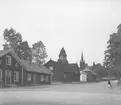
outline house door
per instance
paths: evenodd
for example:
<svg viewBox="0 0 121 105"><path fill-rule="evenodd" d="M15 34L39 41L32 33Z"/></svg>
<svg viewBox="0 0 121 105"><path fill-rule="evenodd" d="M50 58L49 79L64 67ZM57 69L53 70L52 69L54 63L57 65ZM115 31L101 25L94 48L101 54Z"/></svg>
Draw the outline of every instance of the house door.
<svg viewBox="0 0 121 105"><path fill-rule="evenodd" d="M12 72L8 70L6 70L5 73L5 84L11 84L11 78Z"/></svg>

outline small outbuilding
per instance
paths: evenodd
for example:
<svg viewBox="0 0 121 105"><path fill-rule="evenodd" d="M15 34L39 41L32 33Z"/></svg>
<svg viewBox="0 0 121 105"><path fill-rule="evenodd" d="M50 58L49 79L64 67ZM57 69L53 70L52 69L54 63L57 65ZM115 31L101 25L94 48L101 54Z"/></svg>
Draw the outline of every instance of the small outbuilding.
<svg viewBox="0 0 121 105"><path fill-rule="evenodd" d="M83 82L87 82L85 81L90 82L95 82L99 80L99 77L95 72L88 68L83 69L85 70L80 71L80 81Z"/></svg>

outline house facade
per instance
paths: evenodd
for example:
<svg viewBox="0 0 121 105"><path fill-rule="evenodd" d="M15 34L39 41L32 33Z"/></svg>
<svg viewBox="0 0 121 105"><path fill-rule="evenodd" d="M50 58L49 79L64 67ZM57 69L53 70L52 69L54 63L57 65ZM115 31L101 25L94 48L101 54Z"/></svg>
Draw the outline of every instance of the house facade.
<svg viewBox="0 0 121 105"><path fill-rule="evenodd" d="M24 60L20 60L12 50L8 50L6 51L0 51L0 87L6 87L14 85L19 86L31 85L42 84L49 84L51 83L52 73L51 71L50 71L46 68L42 66L43 67L40 67L33 63L30 64L29 62Z"/></svg>
<svg viewBox="0 0 121 105"><path fill-rule="evenodd" d="M80 80L80 74L78 65L76 63L70 64L65 64L67 65L61 64L58 62L51 60L50 60L45 64L45 68L46 66L51 72L52 70L53 76L52 77L52 81L59 82L79 82Z"/></svg>
<svg viewBox="0 0 121 105"><path fill-rule="evenodd" d="M99 76L93 71L87 67L88 68L83 69L85 70L80 71L80 81L83 82L96 82L100 80Z"/></svg>
<svg viewBox="0 0 121 105"><path fill-rule="evenodd" d="M50 59L45 65L45 67L46 67L51 71L52 71L53 74L52 81L55 81L58 82L56 81L61 82L76 82L80 81L80 73L79 68L77 64L78 63L75 63L69 64L67 60L67 56L65 51L63 47L60 52L58 61L57 62Z"/></svg>

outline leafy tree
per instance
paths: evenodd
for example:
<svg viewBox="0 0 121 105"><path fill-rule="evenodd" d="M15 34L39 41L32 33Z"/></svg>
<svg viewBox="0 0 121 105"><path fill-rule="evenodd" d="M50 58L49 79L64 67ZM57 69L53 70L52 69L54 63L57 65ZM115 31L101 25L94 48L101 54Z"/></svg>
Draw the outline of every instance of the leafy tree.
<svg viewBox="0 0 121 105"><path fill-rule="evenodd" d="M13 48L15 50L17 46L18 45L22 42L22 38L21 34L15 31L15 29L11 28L9 29L5 29L3 34L4 38L5 44L3 44L4 50L10 49Z"/></svg>
<svg viewBox="0 0 121 105"><path fill-rule="evenodd" d="M38 41L40 42L34 43L32 46L32 50L31 48L32 52L32 58L36 63L36 64L40 65L45 63L45 58L47 58L47 55L45 46L42 41Z"/></svg>
<svg viewBox="0 0 121 105"><path fill-rule="evenodd" d="M19 58L27 60L28 58L31 62L32 58L31 48L29 46L27 41L23 41L25 42L22 42L18 45L16 49L16 53L19 57Z"/></svg>
<svg viewBox="0 0 121 105"><path fill-rule="evenodd" d="M19 58L24 59L31 59L31 51L28 45L28 42L26 41L22 41L22 35L18 32L16 32L16 30L12 28L8 29L5 29L4 31L4 35L3 33L5 44L3 44L4 50L13 49L16 54L17 54Z"/></svg>
<svg viewBox="0 0 121 105"><path fill-rule="evenodd" d="M121 64L121 23L117 28L117 32L110 35L109 41L106 43L108 44L107 49L105 52L105 54L104 65L109 68L115 68L119 65Z"/></svg>

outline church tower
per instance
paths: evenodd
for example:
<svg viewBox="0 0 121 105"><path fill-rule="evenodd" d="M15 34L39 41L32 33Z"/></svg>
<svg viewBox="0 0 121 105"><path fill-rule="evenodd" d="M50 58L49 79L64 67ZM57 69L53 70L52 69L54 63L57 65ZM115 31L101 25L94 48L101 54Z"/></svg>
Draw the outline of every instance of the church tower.
<svg viewBox="0 0 121 105"><path fill-rule="evenodd" d="M64 48L62 46L61 52L60 50L58 62L64 64L68 64L66 52Z"/></svg>
<svg viewBox="0 0 121 105"><path fill-rule="evenodd" d="M82 53L80 63L80 70L86 69L85 68L86 66L83 55L83 51Z"/></svg>

